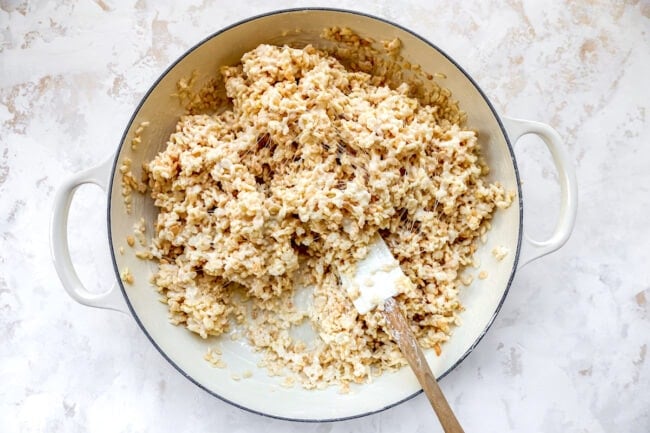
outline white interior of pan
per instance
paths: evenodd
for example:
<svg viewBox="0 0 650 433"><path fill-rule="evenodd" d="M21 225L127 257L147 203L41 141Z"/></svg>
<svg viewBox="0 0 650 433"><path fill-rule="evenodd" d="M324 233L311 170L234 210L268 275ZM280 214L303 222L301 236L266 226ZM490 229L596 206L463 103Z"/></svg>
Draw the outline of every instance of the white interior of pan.
<svg viewBox="0 0 650 433"><path fill-rule="evenodd" d="M373 379L372 383L353 387L350 393L341 395L336 387L315 391L304 390L299 386L285 388L280 385L282 378L268 377L265 371L257 367L259 355L253 353L243 340L233 341L227 336L217 339L204 340L181 327L169 324L166 306L158 301L159 295L148 281L156 265L135 258L133 249L127 248L125 238L132 233L134 223L143 216L150 234L156 212L150 200L134 194L133 213L127 216L122 202L119 172L112 183L110 216L113 250L125 246L125 254L115 254L117 269L130 268L136 283L125 287L129 303L145 331L169 360L194 381L220 397L245 408L276 417L307 420L325 420L358 416L379 410L405 399L421 389L408 368ZM373 18L340 11L311 10L287 12L261 17L233 27L215 36L193 50L168 72L146 98L131 124L118 157L118 168L123 157L133 159L133 167L139 167L163 147L182 110L174 94L179 79L189 77L194 70L203 78L212 77L220 65L236 63L242 54L261 43L283 43L297 40L318 43L322 29L334 25L350 27L359 34L381 40L397 37L403 42L403 55L407 60L421 65L426 72L442 72L448 77L439 83L450 89L468 115L468 125L478 130L484 153L491 168L491 178L502 182L508 190L517 191L517 178L509 149L495 117L479 92L457 67L431 46L404 30ZM467 352L483 332L498 308L513 270L520 227L519 197L510 209L497 212L486 244L482 245L477 253L480 268L488 271L488 278L483 280L476 278L471 286L463 289L461 299L466 309L462 315L463 325L455 329L453 336L443 347L443 353L439 358L432 352L427 353L433 371L438 376L447 371ZM208 346L221 345L227 369L216 369L203 359ZM143 121L151 122L142 135L144 143L133 153L129 144L136 127ZM496 246L505 246L511 251L503 261L496 261L490 251ZM231 375L241 375L247 369L253 373L252 377L235 381Z"/></svg>

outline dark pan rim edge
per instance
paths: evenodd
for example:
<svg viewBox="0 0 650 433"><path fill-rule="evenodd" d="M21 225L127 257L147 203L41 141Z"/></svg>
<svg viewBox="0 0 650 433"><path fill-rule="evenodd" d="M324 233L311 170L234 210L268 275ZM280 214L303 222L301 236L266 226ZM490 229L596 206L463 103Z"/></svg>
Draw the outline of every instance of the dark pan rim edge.
<svg viewBox="0 0 650 433"><path fill-rule="evenodd" d="M243 410L266 417L287 421L314 423L344 421L364 417L381 412L401 404L422 393L421 389L406 397L376 410L354 415L336 418L314 419L291 418L267 413L246 407L221 396L200 383L178 366L153 339L133 308L130 302L124 286L119 276L120 272L116 260L116 256L112 241L111 214L112 203L111 199L118 159L130 128L145 102L161 81L174 67L195 50L211 39L233 28L269 16L304 11L319 11L344 13L373 19L388 24L408 33L425 43L440 53L460 71L477 90L487 105L498 124L505 139L514 169L517 185L517 192L519 199L519 221L517 245L513 266L502 296L493 314L483 330L464 354L437 378L440 380L446 376L460 364L478 345L492 325L502 307L510 288L516 272L520 254L523 230L523 199L519 173L513 149L506 130L500 118L492 104L483 91L469 74L454 60L442 50L434 44L413 31L389 20L362 12L337 8L317 7L300 7L271 11L240 20L208 36L190 48L163 71L141 99L127 124L115 154L110 176L107 205L108 240L113 266L121 292L131 313L138 325L152 344L168 363L172 365L178 372L194 384L211 395L225 402Z"/></svg>

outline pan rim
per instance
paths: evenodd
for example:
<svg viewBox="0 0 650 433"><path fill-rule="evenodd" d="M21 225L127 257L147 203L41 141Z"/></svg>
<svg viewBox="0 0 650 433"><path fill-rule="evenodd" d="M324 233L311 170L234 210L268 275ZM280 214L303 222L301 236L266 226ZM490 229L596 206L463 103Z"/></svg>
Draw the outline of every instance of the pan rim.
<svg viewBox="0 0 650 433"><path fill-rule="evenodd" d="M381 412L401 404L422 393L421 389L404 398L375 410L347 416L331 418L294 418L265 412L247 407L224 397L211 390L187 373L169 357L165 351L154 340L141 320L130 302L123 283L119 277L120 273L116 259L116 253L112 240L112 225L111 216L112 202L111 197L118 168L118 159L129 131L140 110L150 95L167 74L189 55L210 40L231 29L264 18L275 15L300 12L334 12L354 15L372 19L397 28L413 36L437 51L459 70L478 92L499 126L505 140L514 170L517 187L519 223L516 249L512 268L506 286L495 310L484 328L467 350L447 369L436 379L441 380L462 363L477 346L493 324L504 303L516 273L521 249L523 233L523 199L519 172L512 145L501 119L488 98L472 77L451 57L436 45L413 31L392 21L363 12L347 9L323 7L300 7L296 8L280 9L256 15L238 21L211 34L192 46L166 68L144 94L127 123L114 156L107 192L107 234L112 263L119 287L131 314L146 337L167 362L192 383L213 396L229 404L251 413L279 420L309 423L344 421L364 417Z"/></svg>

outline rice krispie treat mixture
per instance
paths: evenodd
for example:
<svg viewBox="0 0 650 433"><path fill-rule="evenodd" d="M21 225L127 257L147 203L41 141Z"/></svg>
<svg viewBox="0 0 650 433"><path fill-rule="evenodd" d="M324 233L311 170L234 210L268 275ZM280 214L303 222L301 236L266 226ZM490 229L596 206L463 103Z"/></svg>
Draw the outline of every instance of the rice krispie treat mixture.
<svg viewBox="0 0 650 433"><path fill-rule="evenodd" d="M441 119L439 105L424 105L410 96L407 83L391 89L367 73L348 71L337 59L308 45L303 49L261 45L243 56L239 65L221 68L230 107L215 114L194 114L181 117L165 148L146 167L148 186L159 212L149 253L159 266L153 280L168 306L172 321L205 338L222 335L234 326L241 326L250 345L264 356L263 364L271 374L286 375L308 389L364 382L386 370L406 365L397 347L383 329L382 315L376 311L358 315L338 277L366 255L368 244L377 233L384 238L414 287L396 297L423 347L439 350L458 320L460 272L472 262L476 239L484 233L494 210L508 206L512 197L498 184L489 184L484 178L487 168L481 160L475 132ZM295 297L296 287L313 286L309 308L298 308ZM306 342L295 336L295 328L308 322L319 338Z"/></svg>

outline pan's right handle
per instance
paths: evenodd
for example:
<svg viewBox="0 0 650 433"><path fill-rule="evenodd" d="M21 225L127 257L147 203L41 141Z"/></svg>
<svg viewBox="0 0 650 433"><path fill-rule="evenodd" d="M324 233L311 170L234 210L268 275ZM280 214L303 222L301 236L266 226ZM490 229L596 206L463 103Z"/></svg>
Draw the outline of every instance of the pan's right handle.
<svg viewBox="0 0 650 433"><path fill-rule="evenodd" d="M512 142L516 143L520 137L529 134L537 135L544 141L551 154L558 173L561 196L559 217L552 234L548 239L541 241L530 238L524 231L522 248L518 267L520 268L534 260L555 251L564 245L569 238L574 227L577 211L577 183L574 165L557 131L546 124L534 121L504 117L502 120Z"/></svg>
<svg viewBox="0 0 650 433"><path fill-rule="evenodd" d="M109 158L103 163L93 168L77 173L66 180L56 193L50 227L50 243L51 255L58 275L67 293L75 300L84 305L127 313L126 305L116 281L108 292L96 294L88 291L79 278L72 262L69 248L67 230L69 211L72 199L79 186L90 183L97 185L105 191L107 190L108 182L112 167L113 159Z"/></svg>

